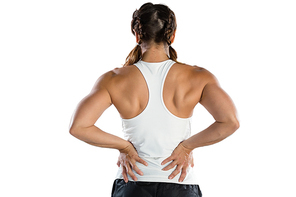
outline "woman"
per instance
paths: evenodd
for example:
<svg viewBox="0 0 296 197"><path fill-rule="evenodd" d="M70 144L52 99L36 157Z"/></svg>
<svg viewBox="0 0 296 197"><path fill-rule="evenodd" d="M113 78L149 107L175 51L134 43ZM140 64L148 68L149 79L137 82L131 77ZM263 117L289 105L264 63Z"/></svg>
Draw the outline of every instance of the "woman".
<svg viewBox="0 0 296 197"><path fill-rule="evenodd" d="M174 12L164 5L147 3L134 12L131 24L132 33L136 36L137 45L128 55L125 65L121 68L117 68L101 76L94 86L90 94L80 102L71 122L70 133L79 139L94 146L117 149L120 153L118 163L119 168L117 178L114 182L112 196L145 197L155 196L164 197L182 196L187 197L201 196L201 192L193 172L193 164L192 151L196 148L217 143L232 134L239 126L234 105L228 95L222 90L213 74L206 70L197 66L186 65L177 61L177 54L171 45L174 41L176 30L176 20ZM126 140L103 131L94 125L103 112L112 104L116 107L122 118L123 130ZM202 104L214 118L215 122L206 129L190 137L190 123L193 110L198 103Z"/></svg>

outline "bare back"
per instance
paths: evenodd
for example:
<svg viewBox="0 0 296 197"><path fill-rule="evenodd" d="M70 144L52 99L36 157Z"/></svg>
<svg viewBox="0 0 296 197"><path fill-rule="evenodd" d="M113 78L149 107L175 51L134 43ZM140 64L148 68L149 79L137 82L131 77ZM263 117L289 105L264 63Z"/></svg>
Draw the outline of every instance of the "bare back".
<svg viewBox="0 0 296 197"><path fill-rule="evenodd" d="M175 115L182 118L187 118L191 116L194 108L199 101L200 101L203 89L208 82L209 74L205 69L195 66L190 66L185 64L175 63L168 72L163 89L163 100L168 110ZM122 118L127 119L135 117L143 111L148 103L149 95L146 82L143 76L136 66L131 65L124 67L115 69L105 74L108 79L108 83L106 83L106 87L110 95L112 102L120 114Z"/></svg>

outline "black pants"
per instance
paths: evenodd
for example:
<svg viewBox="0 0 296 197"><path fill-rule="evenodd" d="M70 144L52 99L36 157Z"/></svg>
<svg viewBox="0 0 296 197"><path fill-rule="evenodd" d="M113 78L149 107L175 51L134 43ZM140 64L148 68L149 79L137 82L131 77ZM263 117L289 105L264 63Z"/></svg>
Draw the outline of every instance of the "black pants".
<svg viewBox="0 0 296 197"><path fill-rule="evenodd" d="M202 197L202 194L198 185L188 185L171 183L151 182L136 182L130 181L126 184L123 179L116 179L114 182L112 190L112 196L110 197Z"/></svg>

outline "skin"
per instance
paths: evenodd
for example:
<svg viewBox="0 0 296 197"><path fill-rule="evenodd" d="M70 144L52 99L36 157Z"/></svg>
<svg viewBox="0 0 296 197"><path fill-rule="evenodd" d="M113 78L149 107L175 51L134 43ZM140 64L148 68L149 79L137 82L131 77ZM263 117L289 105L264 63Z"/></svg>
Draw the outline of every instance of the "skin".
<svg viewBox="0 0 296 197"><path fill-rule="evenodd" d="M181 173L179 180L181 182L185 179L188 167L193 165L192 151L196 148L213 144L221 141L229 136L239 128L239 122L237 118L235 107L231 99L227 94L220 86L215 76L204 68L176 63L171 68L164 83L163 96L164 102L169 111L176 116L183 118L187 118L192 115L194 107L199 103L205 107L215 120L209 127L185 140L178 145L169 157L162 162L162 164L171 163L162 170L175 169L168 178L171 179ZM146 162L138 156L137 151L131 143L123 139L108 133L95 126L94 124L106 109L113 104L117 109L121 117L125 119L133 118L142 112L145 108L148 102L148 90L145 80L139 70L133 64L125 67L115 69L104 74L98 79L90 93L79 103L70 123L70 133L77 138L89 144L100 147L117 149L120 153L117 165L123 167L123 175L125 182L128 182L127 173L134 181L138 180L132 170L140 175L144 175L137 166L136 161L147 166ZM168 60L168 46L165 44L158 44L152 42L141 44L143 61L148 62L159 62ZM171 38L173 44L176 31ZM136 41L139 42L139 37L136 33Z"/></svg>

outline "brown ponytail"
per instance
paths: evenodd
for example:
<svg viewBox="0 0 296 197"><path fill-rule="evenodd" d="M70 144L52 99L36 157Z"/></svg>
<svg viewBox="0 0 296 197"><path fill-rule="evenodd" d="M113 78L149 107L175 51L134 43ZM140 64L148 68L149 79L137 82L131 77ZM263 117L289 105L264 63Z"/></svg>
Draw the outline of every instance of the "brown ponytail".
<svg viewBox="0 0 296 197"><path fill-rule="evenodd" d="M169 46L169 51L170 59L174 61L179 63L177 60L177 53L173 47L171 46Z"/></svg>
<svg viewBox="0 0 296 197"><path fill-rule="evenodd" d="M142 53L141 48L139 44L143 42L148 43L153 42L158 44L162 43L165 44L167 43L169 47L169 58L176 62L177 62L177 53L170 44L171 44L171 38L177 27L175 15L173 11L167 6L162 4L145 3L141 6L139 10L136 10L133 14L133 18L131 22L131 31L135 36L135 31L139 36L140 42L129 54L126 59L124 66L132 65L137 62L142 58Z"/></svg>
<svg viewBox="0 0 296 197"><path fill-rule="evenodd" d="M141 48L139 44L137 44L134 48L129 54L126 59L126 61L124 65L122 66L125 66L132 65L140 60L142 56L142 53Z"/></svg>

